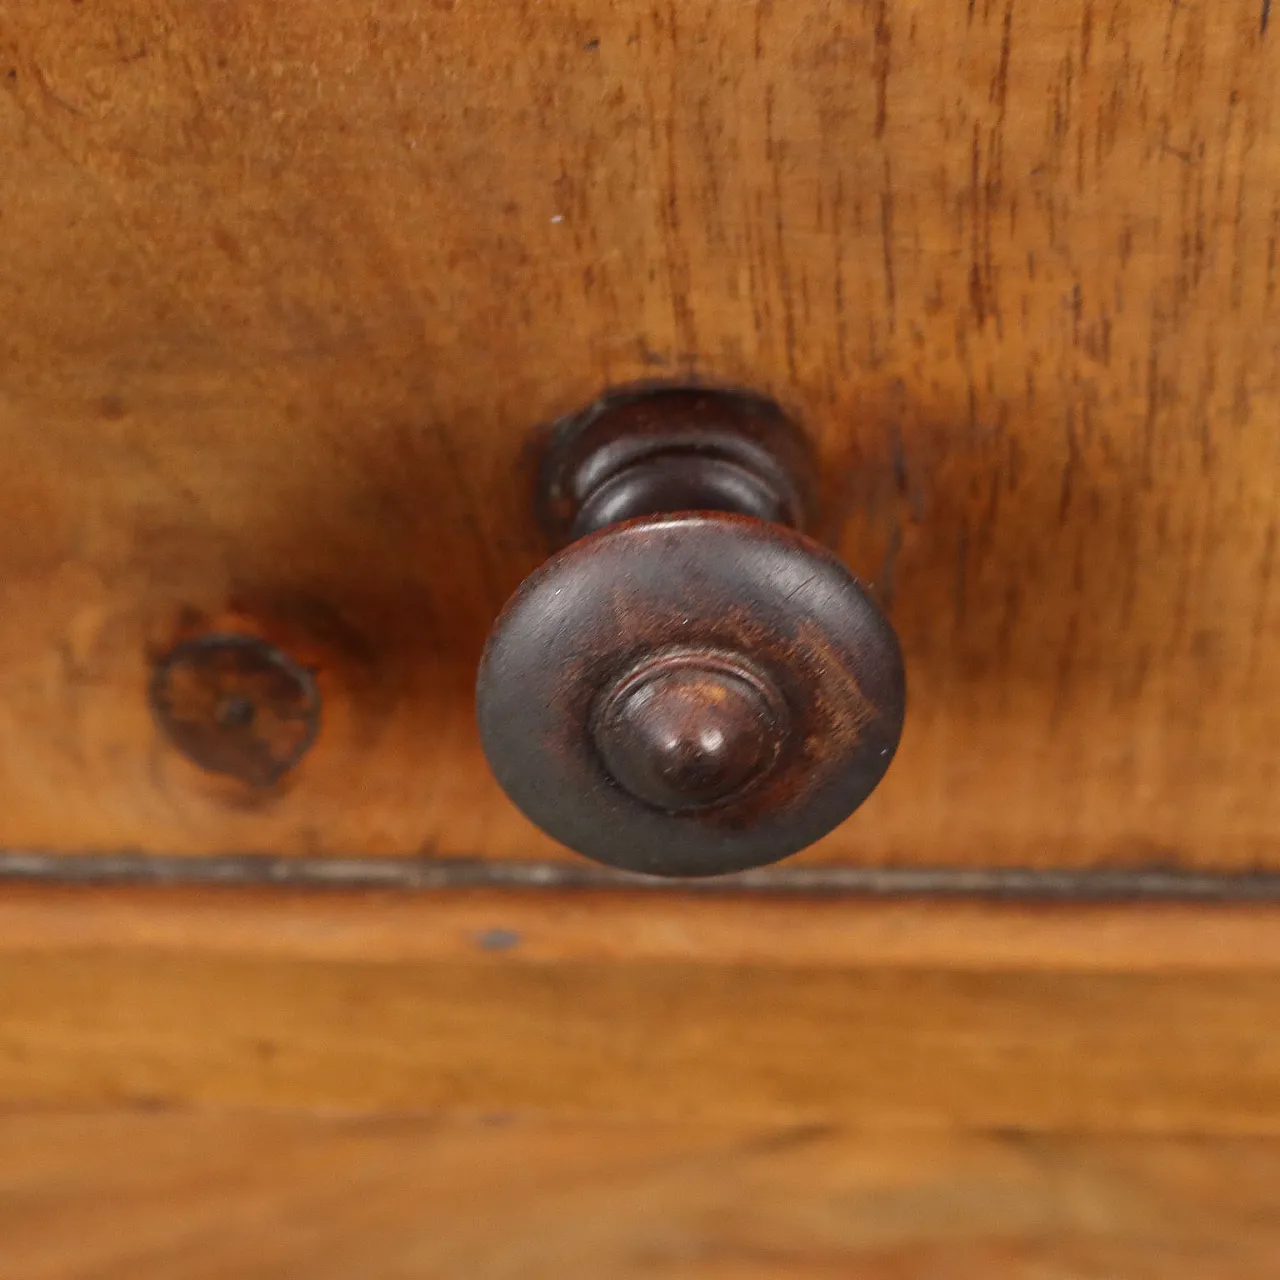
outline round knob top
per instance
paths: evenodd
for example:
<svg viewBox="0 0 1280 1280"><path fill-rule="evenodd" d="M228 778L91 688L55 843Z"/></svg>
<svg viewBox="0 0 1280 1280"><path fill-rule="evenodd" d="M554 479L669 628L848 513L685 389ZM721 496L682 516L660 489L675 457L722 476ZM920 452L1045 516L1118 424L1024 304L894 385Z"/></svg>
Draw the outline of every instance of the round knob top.
<svg viewBox="0 0 1280 1280"><path fill-rule="evenodd" d="M731 514L686 513L618 523L571 544L527 578L496 623L482 661L476 694L482 743L496 778L523 812L552 836L589 857L630 870L673 876L715 875L772 862L807 846L846 818L876 786L892 759L901 731L905 701L903 666L895 634L867 593L833 554L801 533L757 519Z"/></svg>
<svg viewBox="0 0 1280 1280"><path fill-rule="evenodd" d="M677 814L722 803L762 777L774 763L785 728L785 709L777 692L767 681L727 655L678 652L644 661L600 697L593 716L593 739L609 775L633 796L657 809Z"/></svg>

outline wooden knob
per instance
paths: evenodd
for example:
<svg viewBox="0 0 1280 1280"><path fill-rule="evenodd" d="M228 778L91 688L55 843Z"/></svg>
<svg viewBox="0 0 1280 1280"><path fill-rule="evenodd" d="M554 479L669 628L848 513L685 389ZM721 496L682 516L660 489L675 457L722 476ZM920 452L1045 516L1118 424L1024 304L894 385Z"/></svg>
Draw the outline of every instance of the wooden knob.
<svg viewBox="0 0 1280 1280"><path fill-rule="evenodd" d="M895 634L869 595L832 553L794 528L811 504L803 441L774 406L751 396L684 390L647 393L606 402L564 427L550 450L542 479L543 514L552 535L569 543L526 580L496 622L479 669L478 710L482 742L495 776L516 804L548 833L589 858L631 870L670 876L710 876L776 861L820 838L857 808L885 774L900 736L906 699L902 660Z"/></svg>

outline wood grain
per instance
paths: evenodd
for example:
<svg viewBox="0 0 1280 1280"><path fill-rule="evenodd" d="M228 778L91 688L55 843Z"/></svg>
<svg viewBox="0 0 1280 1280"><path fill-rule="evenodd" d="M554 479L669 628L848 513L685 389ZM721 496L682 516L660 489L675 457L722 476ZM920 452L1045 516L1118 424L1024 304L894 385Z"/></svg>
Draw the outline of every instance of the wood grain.
<svg viewBox="0 0 1280 1280"><path fill-rule="evenodd" d="M523 915L516 895L352 897L90 892L4 893L0 927L0 1102L12 1104L198 1104L531 1114L565 1118L852 1124L941 1129L1280 1135L1280 970L1273 911L1207 913L1204 925L1176 909L1160 923L1143 908L1088 913L858 905L821 909L807 938L804 912L772 904L652 903L569 897Z"/></svg>
<svg viewBox="0 0 1280 1280"><path fill-rule="evenodd" d="M527 442L534 427L636 378L698 377L770 393L813 431L823 459L827 536L889 602L906 651L912 701L901 755L881 790L810 859L1000 865L1176 864L1234 869L1277 862L1280 608L1274 586L1280 442L1276 283L1280 204L1280 36L1259 1L931 0L753 5L586 0L298 0L291 4L28 0L0 8L0 298L0 435L6 462L0 486L0 844L54 849L557 855L503 800L481 766L471 711L471 679L482 638L503 600L542 555L527 507ZM158 741L142 701L148 663L175 635L229 616L266 631L319 667L327 708L321 740L288 784L266 794L231 794L190 770Z"/></svg>
<svg viewBox="0 0 1280 1280"><path fill-rule="evenodd" d="M353 963L501 960L502 964L624 964L628 962L759 966L782 970L842 969L1164 975L1255 975L1280 973L1280 908L1252 906L1021 904L843 898L650 895L631 892L535 891L357 892L212 889L49 888L6 885L0 896L0 953L57 955L109 951Z"/></svg>
<svg viewBox="0 0 1280 1280"><path fill-rule="evenodd" d="M820 1280L850 1276L882 1280L1271 1280L1280 1264L1279 1146L1274 1140L1162 1141L859 1135L838 1130L756 1126L488 1124L406 1118L356 1119L180 1113L57 1112L7 1115L0 1129L0 1276L10 1280L264 1280L286 1275L318 1280L598 1280Z"/></svg>

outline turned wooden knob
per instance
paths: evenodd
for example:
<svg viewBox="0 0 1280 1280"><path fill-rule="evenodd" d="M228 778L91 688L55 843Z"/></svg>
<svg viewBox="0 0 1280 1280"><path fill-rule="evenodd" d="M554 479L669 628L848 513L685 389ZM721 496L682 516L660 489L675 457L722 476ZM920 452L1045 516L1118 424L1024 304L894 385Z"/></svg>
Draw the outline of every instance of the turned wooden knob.
<svg viewBox="0 0 1280 1280"><path fill-rule="evenodd" d="M546 832L589 858L626 869L671 877L715 875L773 862L810 844L853 813L884 775L900 738L905 702L904 668L894 632L868 593L831 552L797 530L812 505L808 458L802 438L774 406L753 396L670 389L610 399L564 426L551 445L541 477L542 516L553 538L567 544L524 582L496 622L481 662L477 698L481 738L492 769L511 799Z"/></svg>

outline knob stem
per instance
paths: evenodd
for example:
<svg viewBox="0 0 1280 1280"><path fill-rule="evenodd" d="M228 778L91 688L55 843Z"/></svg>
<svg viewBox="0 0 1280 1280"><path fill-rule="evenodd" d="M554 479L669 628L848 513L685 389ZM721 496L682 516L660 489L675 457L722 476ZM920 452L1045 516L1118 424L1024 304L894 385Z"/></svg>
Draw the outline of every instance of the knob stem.
<svg viewBox="0 0 1280 1280"><path fill-rule="evenodd" d="M681 512L710 512L742 515L793 528L803 528L812 506L812 459L805 439L773 403L748 393L673 388L615 394L559 426L540 475L540 511L554 545L563 545L626 520Z"/></svg>

